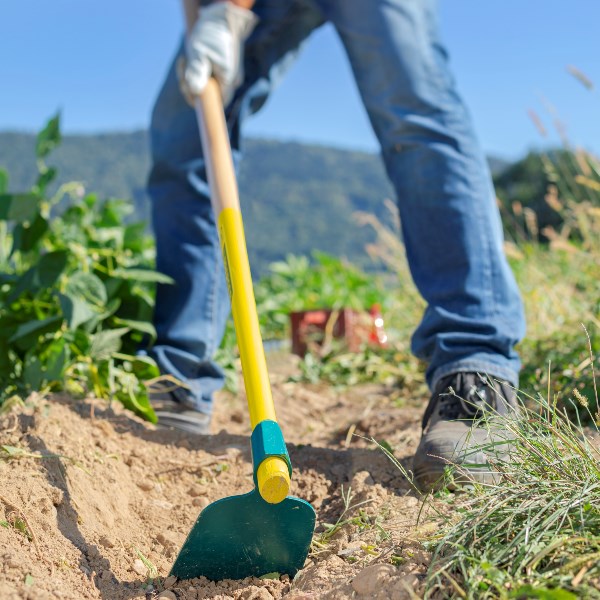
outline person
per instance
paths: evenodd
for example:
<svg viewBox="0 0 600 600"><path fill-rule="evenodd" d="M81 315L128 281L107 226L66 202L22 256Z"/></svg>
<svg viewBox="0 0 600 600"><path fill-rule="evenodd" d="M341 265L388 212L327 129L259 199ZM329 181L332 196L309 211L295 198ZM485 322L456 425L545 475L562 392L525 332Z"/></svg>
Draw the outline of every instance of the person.
<svg viewBox="0 0 600 600"><path fill-rule="evenodd" d="M156 342L151 352L162 372L186 383L155 398L160 423L200 434L209 432L213 393L223 385L223 373L213 358L223 336L229 305L214 217L211 207L195 113L184 96L201 93L211 75L220 81L235 164L240 158L240 130L245 119L260 110L312 32L328 21L332 24L344 47L363 102L380 145L386 170L397 196L403 238L411 274L428 307L412 338L412 352L429 364L425 375L432 394L423 419L423 434L413 462L416 481L424 489L434 487L449 463L461 463L470 476L485 482L492 472L482 443L495 440L502 428L471 427L482 416L517 415L516 391L520 362L514 346L524 336L524 315L519 291L504 255L502 229L488 167L473 130L470 116L457 90L439 34L436 0L230 0L206 1L184 0L184 10L198 18L178 51L154 107L151 122L152 166L148 182L157 252L157 269L173 278L175 284L158 286L155 312ZM188 61L178 81L177 65L183 55Z"/></svg>

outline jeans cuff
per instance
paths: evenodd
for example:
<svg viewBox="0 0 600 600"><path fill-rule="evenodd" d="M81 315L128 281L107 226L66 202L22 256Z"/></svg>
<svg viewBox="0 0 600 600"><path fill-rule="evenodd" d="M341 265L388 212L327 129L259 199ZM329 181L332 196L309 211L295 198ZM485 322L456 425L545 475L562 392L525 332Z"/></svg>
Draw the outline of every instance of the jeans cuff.
<svg viewBox="0 0 600 600"><path fill-rule="evenodd" d="M170 393L174 395L178 402L186 406L191 409L207 415L211 415L213 411L213 404L212 399L207 399L203 396L198 397L193 395L190 391L180 387Z"/></svg>
<svg viewBox="0 0 600 600"><path fill-rule="evenodd" d="M503 367L493 362L478 359L474 360L466 359L444 365L436 369L431 376L430 388L433 392L441 379L448 375L461 372L472 372L486 374L494 378L504 380L511 384L514 388L518 388L519 380L518 373L511 368Z"/></svg>

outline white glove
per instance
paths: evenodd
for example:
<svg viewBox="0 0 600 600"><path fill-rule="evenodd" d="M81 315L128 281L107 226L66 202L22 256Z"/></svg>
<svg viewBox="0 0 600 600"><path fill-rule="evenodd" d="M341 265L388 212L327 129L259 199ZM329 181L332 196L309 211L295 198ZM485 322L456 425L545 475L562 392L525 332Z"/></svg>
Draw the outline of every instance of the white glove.
<svg viewBox="0 0 600 600"><path fill-rule="evenodd" d="M201 8L199 18L187 39L187 61L181 82L182 90L188 101L202 93L211 75L215 77L220 84L225 107L231 101L236 88L243 82L243 49L245 40L249 37L258 20L253 12L227 1L220 1Z"/></svg>

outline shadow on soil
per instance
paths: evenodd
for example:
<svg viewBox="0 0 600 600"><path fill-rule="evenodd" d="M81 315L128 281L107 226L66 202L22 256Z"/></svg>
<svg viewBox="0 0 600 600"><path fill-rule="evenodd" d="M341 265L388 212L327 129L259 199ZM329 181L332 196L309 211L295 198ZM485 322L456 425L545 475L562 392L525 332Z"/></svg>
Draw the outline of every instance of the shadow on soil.
<svg viewBox="0 0 600 600"><path fill-rule="evenodd" d="M373 479L394 494L406 495L413 490L410 483L378 448L354 447L340 449L288 444L288 448L298 481L309 471L324 475L327 482L327 499L323 501L318 511L320 521L339 511L340 498L337 493L342 485L347 485L358 472L367 471L372 475ZM78 514L72 500L62 459L56 458L42 462L49 483L63 492L63 500L57 508L58 525L61 532L81 553L79 564L80 569L105 599L140 597L143 581L119 581L113 574L109 560L104 557L98 547L86 541L78 526ZM210 436L191 436L172 430L152 430L125 414L117 414L109 407L93 407L88 403L75 401L57 395L54 400L63 404L84 418L95 418L104 419L111 423L117 433L129 433L149 442L180 447L190 450L200 450L215 455L221 455L227 448L234 447L241 449L244 459L251 461L249 436L230 434L224 431ZM39 436L29 435L31 449L44 454L50 454L49 450ZM156 473L186 469L195 470L195 465L168 467ZM400 460L405 469L409 470L412 457ZM23 422L24 430L29 427Z"/></svg>
<svg viewBox="0 0 600 600"><path fill-rule="evenodd" d="M78 526L78 513L74 505L67 480L67 475L62 458L56 458L40 437L29 434L28 441L31 450L52 457L39 462L49 483L62 492L62 499L56 507L57 513L57 523L61 534L74 545L80 553L79 568L92 585L96 587L104 599L125 598L139 597L143 584L139 580L127 582L118 580L112 572L110 561L104 557L97 546L87 542ZM32 418L21 415L20 421L21 431L26 432L30 425L27 421Z"/></svg>
<svg viewBox="0 0 600 600"><path fill-rule="evenodd" d="M375 481L394 493L404 495L413 489L412 485L392 463L382 450L369 443L369 439L375 432L370 428L356 433L362 438L361 446L355 445L348 448L333 448L287 443L288 450L295 472L299 475L306 470L313 470L324 475L332 483L332 490L338 489L342 485L350 482L355 474L362 471L368 471ZM198 450L219 456L232 447L240 449L244 458L251 462L250 440L249 436L228 433L224 430L212 435L204 436L194 436L171 429L151 429L125 413L117 414L109 407L94 406L94 413L90 409L90 404L83 402L76 402L67 398L56 399L85 419L98 418L109 421L117 433L130 433L148 442L173 446L193 451ZM156 471L162 473L183 469L194 470L195 466L191 464L185 467L179 465ZM412 469L412 455L399 460L407 473ZM382 423L389 425L392 415L382 414ZM395 428L399 430L414 427L413 423L408 422ZM339 436L333 436L330 443L342 445Z"/></svg>

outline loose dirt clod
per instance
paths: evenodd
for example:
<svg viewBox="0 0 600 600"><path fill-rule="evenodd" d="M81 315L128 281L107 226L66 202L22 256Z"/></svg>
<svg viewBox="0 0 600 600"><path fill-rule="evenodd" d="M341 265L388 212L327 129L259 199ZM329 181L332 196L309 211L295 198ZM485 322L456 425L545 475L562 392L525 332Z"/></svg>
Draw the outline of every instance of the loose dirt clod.
<svg viewBox="0 0 600 600"><path fill-rule="evenodd" d="M382 589L387 581L393 576L395 569L392 565L384 564L373 564L361 570L352 582L352 587L357 594L371 597L378 589Z"/></svg>
<svg viewBox="0 0 600 600"><path fill-rule="evenodd" d="M93 420L89 404L60 395L0 419L0 444L24 449L23 457L0 461L0 487L7 502L0 501L0 537L0 598L63 599L79 600L145 598L149 581L156 587L153 597L187 600L205 599L288 600L347 599L354 597L404 598L407 583L418 595L429 556L406 538L415 539L415 525L420 506L409 485L382 452L362 437L346 437L351 424L360 422L370 434L391 444L401 462L409 459L418 439L421 408L395 408L387 401L388 389L366 385L341 392L322 386L291 384L274 372L274 397L294 468L292 494L310 500L319 513L314 546L304 569L292 583L289 578L212 582L202 578L183 582L167 576L174 560L200 510L217 499L251 490L252 470L247 421L231 418L245 412L245 399L221 393L217 401L213 436L191 437L179 432L157 430L114 403L111 407L96 400ZM364 417L366 396L374 400L368 416ZM10 524L18 517L23 521L23 532ZM30 458L27 454L49 455L53 458Z"/></svg>

